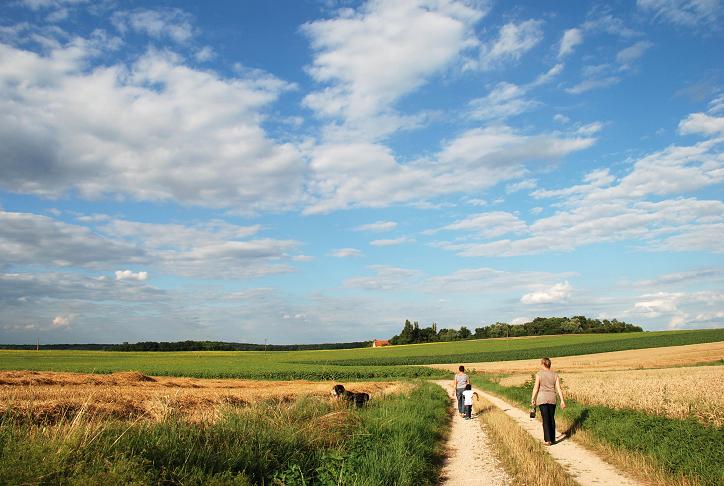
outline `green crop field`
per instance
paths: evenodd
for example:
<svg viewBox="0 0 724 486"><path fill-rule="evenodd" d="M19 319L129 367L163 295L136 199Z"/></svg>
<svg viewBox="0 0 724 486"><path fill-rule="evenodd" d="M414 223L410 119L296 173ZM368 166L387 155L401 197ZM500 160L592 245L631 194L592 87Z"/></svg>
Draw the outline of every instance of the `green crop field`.
<svg viewBox="0 0 724 486"><path fill-rule="evenodd" d="M441 371L419 366L405 366L437 363L478 362L535 358L543 355L562 356L644 348L724 341L724 329L707 330L611 334L591 334L479 340L360 349L280 352L118 352L82 351L0 351L0 369L11 370L60 371L108 373L117 371L134 370L151 375L262 379L359 380L393 378L434 377L444 375Z"/></svg>

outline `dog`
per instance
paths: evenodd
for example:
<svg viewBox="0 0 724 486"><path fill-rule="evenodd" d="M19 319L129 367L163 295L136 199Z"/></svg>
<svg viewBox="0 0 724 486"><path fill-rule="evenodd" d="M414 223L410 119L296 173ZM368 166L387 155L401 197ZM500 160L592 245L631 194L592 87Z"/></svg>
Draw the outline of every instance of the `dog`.
<svg viewBox="0 0 724 486"><path fill-rule="evenodd" d="M344 398L350 405L353 404L358 408L363 407L370 399L369 394L362 392L353 392L346 390L344 386L340 384L336 384L332 389L332 395L338 398Z"/></svg>

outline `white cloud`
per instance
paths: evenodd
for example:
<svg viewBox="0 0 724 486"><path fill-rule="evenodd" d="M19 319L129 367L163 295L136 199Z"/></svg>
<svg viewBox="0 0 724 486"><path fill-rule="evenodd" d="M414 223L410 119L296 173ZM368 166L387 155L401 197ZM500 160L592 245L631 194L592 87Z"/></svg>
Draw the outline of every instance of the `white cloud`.
<svg viewBox="0 0 724 486"><path fill-rule="evenodd" d="M420 271L384 265L374 265L369 268L375 272L375 276L363 277L356 277L345 280L344 286L348 288L357 288L369 290L394 290L409 286L422 275Z"/></svg>
<svg viewBox="0 0 724 486"><path fill-rule="evenodd" d="M553 117L553 121L560 124L566 124L570 122L570 118L564 115L560 114L555 114Z"/></svg>
<svg viewBox="0 0 724 486"><path fill-rule="evenodd" d="M551 287L544 290L537 291L526 294L520 299L521 303L528 305L537 304L545 304L566 302L570 298L573 291L573 288L567 280L556 284Z"/></svg>
<svg viewBox="0 0 724 486"><path fill-rule="evenodd" d="M483 120L510 117L533 109L540 105L539 102L525 98L526 89L517 85L505 82L500 82L493 88L487 96L481 98L477 98L469 102L469 114L471 118Z"/></svg>
<svg viewBox="0 0 724 486"><path fill-rule="evenodd" d="M517 61L526 53L538 44L543 38L542 24L543 22L539 20L530 19L519 23L510 22L501 27L497 38L488 44L481 46L481 54L479 64L479 68L484 69L491 69L505 62Z"/></svg>
<svg viewBox="0 0 724 486"><path fill-rule="evenodd" d="M724 135L724 116L720 117L716 116L711 116L704 113L695 113L690 115L679 123L678 129L680 134L687 134Z"/></svg>
<svg viewBox="0 0 724 486"><path fill-rule="evenodd" d="M445 226L437 230L452 230L457 231L464 230L471 231L484 238L494 238L505 234L525 232L527 229L527 224L515 215L507 212L499 211L490 212L475 214L468 217Z"/></svg>
<svg viewBox="0 0 724 486"><path fill-rule="evenodd" d="M51 323L51 328L70 328L72 320L70 316L59 315L54 317Z"/></svg>
<svg viewBox="0 0 724 486"><path fill-rule="evenodd" d="M258 71L247 71L238 78L224 78L211 71L196 70L184 65L180 57L169 52L149 51L129 64L113 64L89 69L88 64L107 47L102 39L74 39L44 56L0 43L0 81L6 88L0 103L0 168L4 174L0 185L11 191L55 197L74 189L83 198L114 196L149 201L175 200L184 204L231 208L242 212L295 207L303 197L304 161L295 146L270 140L261 127L263 109L292 85Z"/></svg>
<svg viewBox="0 0 724 486"><path fill-rule="evenodd" d="M517 317L513 319L512 319L510 323L514 325L518 325L527 323L532 321L533 319L529 317Z"/></svg>
<svg viewBox="0 0 724 486"><path fill-rule="evenodd" d="M506 193L510 194L513 193L525 190L534 189L537 187L537 181L534 179L527 179L517 182L506 185Z"/></svg>
<svg viewBox="0 0 724 486"><path fill-rule="evenodd" d="M582 81L570 88L567 88L565 91L572 94L581 94L592 90L604 88L617 84L622 80L617 76L608 76L608 77L597 79L587 79Z"/></svg>
<svg viewBox="0 0 724 486"><path fill-rule="evenodd" d="M330 252L330 256L340 258L359 257L363 255L361 251L357 249L353 248L340 248L342 249L337 249Z"/></svg>
<svg viewBox="0 0 724 486"><path fill-rule="evenodd" d="M485 4L479 3L474 7L468 3L444 0L392 2L370 0L357 10L341 9L335 18L314 21L303 25L302 30L311 40L314 59L308 71L317 82L329 84L326 88L307 94L303 103L323 117L342 121L341 127L335 124L327 126L327 135L336 137L345 136L352 132L358 137L370 139L378 138L410 124L416 124L415 120L397 115L391 107L399 97L414 90L426 82L428 77L450 66L464 50L477 44L472 27L486 12Z"/></svg>
<svg viewBox="0 0 724 486"><path fill-rule="evenodd" d="M377 221L377 222L366 224L360 225L355 228L355 231L374 232L381 232L390 231L394 229L398 226L398 223L393 221Z"/></svg>
<svg viewBox="0 0 724 486"><path fill-rule="evenodd" d="M619 51L616 56L616 61L623 66L628 66L642 57L645 52L653 46L653 43L646 41L638 41L630 46Z"/></svg>
<svg viewBox="0 0 724 486"><path fill-rule="evenodd" d="M143 281L147 280L148 276L148 272L144 271L134 272L130 270L120 270L115 272L115 280L128 280Z"/></svg>
<svg viewBox="0 0 724 486"><path fill-rule="evenodd" d="M573 52L576 46L583 42L583 33L581 29L577 28L572 28L565 31L560 42L559 52L558 53L558 58L562 58L567 56Z"/></svg>
<svg viewBox="0 0 724 486"><path fill-rule="evenodd" d="M637 0L637 7L642 10L653 14L655 19L659 19L667 21L675 25L685 27L694 27L700 25L715 25L721 13L720 4L719 0Z"/></svg>
<svg viewBox="0 0 724 486"><path fill-rule="evenodd" d="M122 33L130 30L147 35L154 38L162 38L167 37L175 42L183 44L191 40L193 33L190 15L182 10L175 8L168 8L164 9L137 9L133 11L121 11L114 13L111 20L115 27Z"/></svg>
<svg viewBox="0 0 724 486"><path fill-rule="evenodd" d="M403 244L408 243L412 243L416 241L408 237L397 237L399 238L387 239L379 239L371 241L369 245L385 247L386 246L394 246Z"/></svg>

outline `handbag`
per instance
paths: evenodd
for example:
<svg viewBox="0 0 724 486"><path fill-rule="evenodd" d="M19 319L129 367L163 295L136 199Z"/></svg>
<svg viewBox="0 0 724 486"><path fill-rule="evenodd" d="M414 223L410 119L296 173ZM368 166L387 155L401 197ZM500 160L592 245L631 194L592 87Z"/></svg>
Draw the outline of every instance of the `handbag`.
<svg viewBox="0 0 724 486"><path fill-rule="evenodd" d="M536 416L536 409L535 407L531 407L529 416L530 416L531 419L534 419Z"/></svg>

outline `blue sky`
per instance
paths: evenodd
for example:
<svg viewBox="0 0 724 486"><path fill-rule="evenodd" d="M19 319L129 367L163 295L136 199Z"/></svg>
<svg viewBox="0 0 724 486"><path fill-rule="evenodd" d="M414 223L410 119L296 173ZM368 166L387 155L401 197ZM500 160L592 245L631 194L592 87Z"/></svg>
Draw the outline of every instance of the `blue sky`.
<svg viewBox="0 0 724 486"><path fill-rule="evenodd" d="M497 321L524 322L537 316L582 314L637 323L648 330L719 327L724 319L724 204L722 200L724 119L722 7L719 0L648 0L608 2L515 2L434 0L237 2L20 0L2 2L0 25L0 342L104 342L199 339L283 343L348 341L392 336L407 318L440 327L479 326Z"/></svg>

